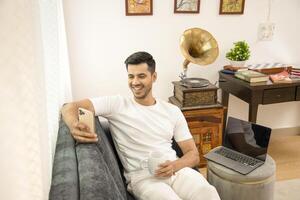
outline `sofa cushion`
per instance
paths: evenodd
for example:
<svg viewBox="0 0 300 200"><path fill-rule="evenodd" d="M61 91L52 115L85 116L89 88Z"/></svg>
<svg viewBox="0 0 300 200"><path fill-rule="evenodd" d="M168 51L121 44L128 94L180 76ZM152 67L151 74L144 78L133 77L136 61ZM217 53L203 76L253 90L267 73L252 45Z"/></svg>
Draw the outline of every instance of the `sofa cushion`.
<svg viewBox="0 0 300 200"><path fill-rule="evenodd" d="M126 188L126 182L123 172L124 174L124 169L122 164L117 153L115 146L113 142L113 139L109 128L109 124L108 120L100 116L98 116L102 130L104 130L104 132L106 136L105 138L107 139L110 145L109 145L112 150L113 154L114 152L114 157L115 157L118 163L119 170L121 174L122 179ZM127 196L127 200L133 200L135 199L132 194L130 194L126 189ZM105 142L105 144L109 144L107 143Z"/></svg>

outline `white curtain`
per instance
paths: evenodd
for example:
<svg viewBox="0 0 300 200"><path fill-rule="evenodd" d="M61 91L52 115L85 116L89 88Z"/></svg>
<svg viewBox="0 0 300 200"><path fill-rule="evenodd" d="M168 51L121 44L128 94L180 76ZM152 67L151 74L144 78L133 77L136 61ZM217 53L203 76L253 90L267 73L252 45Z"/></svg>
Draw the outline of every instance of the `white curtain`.
<svg viewBox="0 0 300 200"><path fill-rule="evenodd" d="M71 101L71 91L67 52L62 7L62 2L58 0L0 0L0 7L0 123L0 131L1 135L0 146L0 198L7 200L36 200L47 199L51 180L52 160L58 126L59 110L63 102Z"/></svg>
<svg viewBox="0 0 300 200"><path fill-rule="evenodd" d="M48 127L52 143L50 144L52 153L54 156L55 145L57 133L58 126L58 122L59 110L63 103L71 101L72 97L71 92L71 86L69 64L68 60L67 45L63 12L62 1L58 0L40 0L40 20L42 40L43 52L43 66L45 70L45 81L46 85L47 105Z"/></svg>

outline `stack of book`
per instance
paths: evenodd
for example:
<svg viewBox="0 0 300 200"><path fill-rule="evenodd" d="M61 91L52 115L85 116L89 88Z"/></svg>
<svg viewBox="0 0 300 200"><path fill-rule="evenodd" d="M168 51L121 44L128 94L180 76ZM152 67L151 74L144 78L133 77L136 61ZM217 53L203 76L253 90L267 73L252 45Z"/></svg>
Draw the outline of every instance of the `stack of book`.
<svg viewBox="0 0 300 200"><path fill-rule="evenodd" d="M235 67L230 65L226 65L223 67L223 71L222 69L221 72L226 74L230 74L234 75L236 73L234 72L240 71L244 71L249 69L246 67Z"/></svg>
<svg viewBox="0 0 300 200"><path fill-rule="evenodd" d="M282 71L282 72L275 74L270 75L270 79L271 79L273 83L291 83L292 81L291 77L290 79L290 73L289 75L288 71Z"/></svg>
<svg viewBox="0 0 300 200"><path fill-rule="evenodd" d="M290 72L290 79L293 81L300 81L300 68L292 68Z"/></svg>
<svg viewBox="0 0 300 200"><path fill-rule="evenodd" d="M222 68L225 70L229 70L234 72L239 71L245 71L249 69L246 67L237 67L230 65L226 65Z"/></svg>
<svg viewBox="0 0 300 200"><path fill-rule="evenodd" d="M235 73L235 77L236 77L243 80L248 82L251 83L264 83L268 81L269 80L269 76L259 72L251 70L246 70L248 71L238 71Z"/></svg>

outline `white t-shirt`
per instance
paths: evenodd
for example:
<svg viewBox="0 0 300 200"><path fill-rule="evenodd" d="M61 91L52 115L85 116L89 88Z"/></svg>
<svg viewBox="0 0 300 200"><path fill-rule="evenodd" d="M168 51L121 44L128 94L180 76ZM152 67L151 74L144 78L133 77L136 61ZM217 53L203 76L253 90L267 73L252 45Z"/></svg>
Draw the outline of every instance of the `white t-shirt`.
<svg viewBox="0 0 300 200"><path fill-rule="evenodd" d="M132 171L141 170L141 161L147 159L150 152L157 150L162 151L170 155L174 155L174 151L171 146L173 136L177 142L186 140L192 138L185 119L179 108L169 103L156 99L156 104L149 106L144 106L138 103L132 98L127 98L120 96L104 96L90 99L94 107L96 116L102 116L108 119L113 139L121 161L127 173Z"/></svg>

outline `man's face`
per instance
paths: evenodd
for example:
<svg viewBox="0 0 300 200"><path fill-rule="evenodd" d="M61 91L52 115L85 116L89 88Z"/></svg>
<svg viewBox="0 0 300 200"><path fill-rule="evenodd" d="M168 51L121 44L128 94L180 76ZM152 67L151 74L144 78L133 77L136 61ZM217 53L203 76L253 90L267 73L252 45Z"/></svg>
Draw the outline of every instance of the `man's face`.
<svg viewBox="0 0 300 200"><path fill-rule="evenodd" d="M150 93L151 95L152 86L153 82L156 80L156 73L155 71L152 75L151 73L148 69L148 65L146 63L143 63L135 65L131 64L128 64L128 83L129 87L133 93L134 97L137 99L145 99Z"/></svg>

